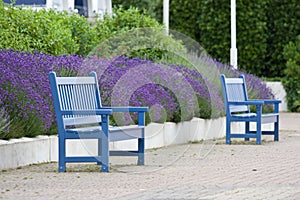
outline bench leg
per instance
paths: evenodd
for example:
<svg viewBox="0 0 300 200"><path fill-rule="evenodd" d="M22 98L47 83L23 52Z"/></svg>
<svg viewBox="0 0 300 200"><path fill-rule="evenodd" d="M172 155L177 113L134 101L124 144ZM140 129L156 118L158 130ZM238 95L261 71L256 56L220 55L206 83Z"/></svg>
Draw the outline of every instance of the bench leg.
<svg viewBox="0 0 300 200"><path fill-rule="evenodd" d="M66 172L66 165L65 158L66 154L65 145L65 138L64 138L60 136L59 135L58 141L59 139L59 151L58 166L58 171L61 172Z"/></svg>
<svg viewBox="0 0 300 200"><path fill-rule="evenodd" d="M246 134L250 133L250 122L245 122L245 132ZM247 137L246 136L245 141L249 141L249 138Z"/></svg>
<svg viewBox="0 0 300 200"><path fill-rule="evenodd" d="M109 172L109 143L108 136L109 128L108 130L109 121L109 117L105 115L101 115L102 119L102 126L101 124L102 130L101 147L101 167L102 165L101 170L103 172Z"/></svg>
<svg viewBox="0 0 300 200"><path fill-rule="evenodd" d="M261 125L260 120L259 122L255 122L257 123L256 138L256 144L261 144Z"/></svg>
<svg viewBox="0 0 300 200"><path fill-rule="evenodd" d="M101 171L104 172L109 172L109 155L108 144L108 140L106 139L102 139L102 146L101 144L102 149L101 162L102 166L101 164Z"/></svg>
<svg viewBox="0 0 300 200"><path fill-rule="evenodd" d="M231 135L231 122L230 121L226 119L226 144L231 144L230 133Z"/></svg>
<svg viewBox="0 0 300 200"><path fill-rule="evenodd" d="M277 122L275 122L274 127L274 141L279 141L279 117L277 117Z"/></svg>
<svg viewBox="0 0 300 200"><path fill-rule="evenodd" d="M138 138L138 160L137 165L144 165L144 157L145 141L145 131L144 133L145 129L143 127L141 131L142 135L141 138ZM144 126L145 124L145 113L143 112L138 112L138 125L140 126Z"/></svg>
<svg viewBox="0 0 300 200"><path fill-rule="evenodd" d="M144 165L144 153L145 143L145 139L143 138L139 138L138 141L138 160L137 165Z"/></svg>
<svg viewBox="0 0 300 200"><path fill-rule="evenodd" d="M100 139L102 138L98 139L98 155L101 159L102 153L102 139ZM98 160L97 163L97 165L101 165L102 164L101 160Z"/></svg>

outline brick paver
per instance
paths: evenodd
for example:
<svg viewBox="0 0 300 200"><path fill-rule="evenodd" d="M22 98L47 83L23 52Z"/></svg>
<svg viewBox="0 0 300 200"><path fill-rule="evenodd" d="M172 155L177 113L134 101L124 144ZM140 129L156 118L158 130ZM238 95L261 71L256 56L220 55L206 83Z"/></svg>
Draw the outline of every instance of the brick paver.
<svg viewBox="0 0 300 200"><path fill-rule="evenodd" d="M281 113L280 142L273 142L271 136L264 136L263 145L257 145L253 142L246 143L238 141L231 145L225 145L224 138L213 141L206 141L202 143L179 145L146 151L146 166L135 166L135 158L118 158L114 156L111 160L112 168L110 173L101 173L99 166L92 164L68 164L68 173L57 173L57 163L51 163L28 166L16 169L2 171L0 175L0 199L118 199L122 200L141 199L153 199L157 200L176 199L185 199L189 200L200 199L295 199L300 199L300 114L290 113L292 114Z"/></svg>

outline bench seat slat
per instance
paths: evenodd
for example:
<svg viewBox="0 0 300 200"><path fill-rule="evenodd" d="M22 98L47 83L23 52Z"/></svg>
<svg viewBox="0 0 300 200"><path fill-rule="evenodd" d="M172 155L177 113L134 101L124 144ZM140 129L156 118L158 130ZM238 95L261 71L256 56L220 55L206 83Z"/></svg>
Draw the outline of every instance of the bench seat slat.
<svg viewBox="0 0 300 200"><path fill-rule="evenodd" d="M138 138L142 138L142 134L141 130L145 128L144 126L132 125L128 126L122 126L118 127L114 126L110 126L109 129L110 134L109 135L109 141L118 141L131 139ZM93 126L91 127L86 127L70 129L67 129L66 132L67 133L79 134L81 137L89 137L88 134L99 134L99 137L101 137L102 130L100 126Z"/></svg>

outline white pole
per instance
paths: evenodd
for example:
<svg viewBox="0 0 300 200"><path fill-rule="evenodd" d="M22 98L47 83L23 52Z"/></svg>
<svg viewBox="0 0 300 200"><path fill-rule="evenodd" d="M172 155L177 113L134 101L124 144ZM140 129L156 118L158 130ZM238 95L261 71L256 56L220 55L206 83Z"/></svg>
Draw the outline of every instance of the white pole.
<svg viewBox="0 0 300 200"><path fill-rule="evenodd" d="M48 9L52 8L53 10L53 0L47 0L46 3L46 8Z"/></svg>
<svg viewBox="0 0 300 200"><path fill-rule="evenodd" d="M237 69L237 56L236 39L236 2L235 0L231 0L231 41L230 58L230 65Z"/></svg>
<svg viewBox="0 0 300 200"><path fill-rule="evenodd" d="M74 10L75 0L68 0L68 9L69 11L73 11Z"/></svg>
<svg viewBox="0 0 300 200"><path fill-rule="evenodd" d="M166 28L166 34L169 34L169 0L163 0L163 22Z"/></svg>
<svg viewBox="0 0 300 200"><path fill-rule="evenodd" d="M106 11L111 17L112 15L112 0L106 0Z"/></svg>

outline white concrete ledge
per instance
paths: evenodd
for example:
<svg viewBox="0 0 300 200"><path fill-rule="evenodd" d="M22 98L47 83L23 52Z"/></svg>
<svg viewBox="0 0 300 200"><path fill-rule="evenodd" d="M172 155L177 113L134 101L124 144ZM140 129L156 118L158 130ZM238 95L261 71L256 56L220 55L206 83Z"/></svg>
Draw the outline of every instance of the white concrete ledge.
<svg viewBox="0 0 300 200"><path fill-rule="evenodd" d="M279 111L285 111L289 110L287 109L286 92L281 82L266 82L267 87L269 87L272 91L275 96L275 99L281 100L282 102L283 103L279 104Z"/></svg>
<svg viewBox="0 0 300 200"><path fill-rule="evenodd" d="M163 124L151 123L146 127L145 136L146 140L145 143L146 149L157 148L175 144L180 144L223 137L225 136L225 117L217 119L207 120L196 118L192 119L191 121L181 122L177 124L169 122ZM0 169L16 168L17 167L37 163L50 162L58 160L58 140L57 136L39 136L35 138L29 138L13 139L8 141L0 140ZM86 140L67 141L66 149L67 155L97 155L97 141L90 139ZM137 148L137 142L133 140L117 142L110 142L110 150L123 149L129 150ZM239 123L233 123L232 128L233 131L244 131L244 126Z"/></svg>
<svg viewBox="0 0 300 200"><path fill-rule="evenodd" d="M225 118L223 118L212 120L206 120L195 118L187 122L175 123L167 122L163 124L151 123L146 127L145 136L146 139L145 144L145 149L157 148L174 144L180 144L193 141L197 141L219 137L223 137L224 129L223 125ZM14 168L30 164L57 161L58 159L58 140L57 136L39 136L35 138L29 138L13 139L8 141L0 140L0 169ZM67 141L66 148L67 155L97 155L97 141L91 139L89 140L71 140ZM129 150L137 148L137 142L134 140L127 140L129 141L111 142L110 145L110 149L114 150L119 149L124 149Z"/></svg>
<svg viewBox="0 0 300 200"><path fill-rule="evenodd" d="M14 139L7 141L1 140L0 145L0 169L13 168L30 164L43 162L47 162L51 160L51 147L50 142L51 144L50 138L55 136L50 137L46 136L39 136L35 138L28 138Z"/></svg>

